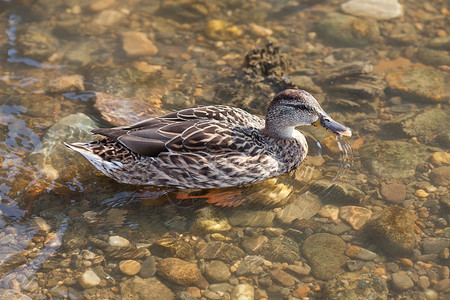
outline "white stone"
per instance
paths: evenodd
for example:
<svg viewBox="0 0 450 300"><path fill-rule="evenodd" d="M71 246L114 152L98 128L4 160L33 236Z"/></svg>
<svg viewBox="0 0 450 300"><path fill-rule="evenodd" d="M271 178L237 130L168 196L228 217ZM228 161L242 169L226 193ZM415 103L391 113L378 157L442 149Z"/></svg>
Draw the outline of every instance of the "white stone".
<svg viewBox="0 0 450 300"><path fill-rule="evenodd" d="M355 16L364 17L368 17L373 18L379 20L387 20L399 17L403 15L403 6L399 4L397 0L351 0L347 2L342 4L341 3L341 8L344 12Z"/></svg>
<svg viewBox="0 0 450 300"><path fill-rule="evenodd" d="M90 270L85 271L79 280L81 286L85 289L91 288L96 286L100 283L101 279L99 278L95 272L89 269Z"/></svg>
<svg viewBox="0 0 450 300"><path fill-rule="evenodd" d="M253 286L249 285L251 284L243 283L245 284L239 284L235 286L231 294L231 300L254 300L254 296L255 292Z"/></svg>
<svg viewBox="0 0 450 300"><path fill-rule="evenodd" d="M37 217L33 220L36 225L39 226L40 230L41 230L47 233L49 232L51 228L49 224L46 221L46 220L40 217Z"/></svg>
<svg viewBox="0 0 450 300"><path fill-rule="evenodd" d="M115 247L126 247L130 245L130 242L126 239L122 237L118 236L110 236L107 241L110 246Z"/></svg>

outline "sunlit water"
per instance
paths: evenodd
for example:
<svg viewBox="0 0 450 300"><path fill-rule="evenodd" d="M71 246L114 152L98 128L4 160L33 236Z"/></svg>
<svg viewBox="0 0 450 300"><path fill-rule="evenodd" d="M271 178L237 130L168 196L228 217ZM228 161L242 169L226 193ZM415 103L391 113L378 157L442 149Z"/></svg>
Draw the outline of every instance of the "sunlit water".
<svg viewBox="0 0 450 300"><path fill-rule="evenodd" d="M104 239L107 234L127 237L132 243L153 241L165 236L187 235L206 236L189 232L197 211L215 201L224 204L216 210L227 216L250 212L270 211L285 206L303 195L327 193L329 203L334 197L334 184L343 183L358 187L372 197L377 193L374 186L384 179L369 173L355 154L353 142L358 150L364 142L372 142L382 137L370 125L380 126L379 115L399 108L397 101L388 101L394 94L364 102L356 109L333 103L336 98L358 99L358 95L347 92L326 97L326 93L317 93L325 110L339 121L353 129L356 134L350 139L332 137L315 129L304 129L310 148L309 156L303 165L293 173L247 186L222 189L183 191L158 187L136 187L116 183L98 172L82 157L64 148L62 142L88 141L91 137L87 133L92 127L112 127L95 107L95 92L105 92L120 97L139 97L150 103L156 99L162 104L156 114L201 104L226 104L239 106L262 116L272 95L263 94L266 90L255 82L244 81L241 69L246 52L256 47L264 47L267 39L275 41L283 53L292 57L294 70L303 70L303 75L318 67L313 61L331 55L332 50L323 51L319 48L307 51L315 41L305 37L305 31L311 31L307 20L301 19L303 10L321 11L321 4L298 5L285 1L261 1L261 7L252 2L249 11L239 0L228 3L193 2L191 8L187 3L180 5L156 1L152 3L114 3L111 9L118 13L113 24L96 23L97 12L88 9L88 1L67 4L57 1L53 4L25 1L0 1L0 165L0 287L8 289L15 289L31 296L44 293L38 289L28 292L26 286L52 257L66 257L90 238ZM158 53L144 57L126 57L118 35L125 30L148 32L158 48ZM242 36L231 26L215 39L204 28L212 13L247 30ZM84 87L54 88L49 82L60 77L81 73ZM262 37L247 28L247 19L268 28L280 26L288 30L276 29L272 36ZM78 113L84 113L91 121L62 128L57 126L63 118ZM41 36L35 30L36 39L27 44L17 39L31 27L41 28ZM163 66L155 72L137 71L138 61L153 66ZM272 93L279 92L282 79L268 88ZM359 55L373 63L377 60L356 51L355 57ZM389 139L407 140L404 136L400 137L390 136ZM75 284L74 289L80 294L84 290ZM445 102L439 107L449 112ZM418 105L425 109L436 104ZM234 89L235 80L243 83ZM416 179L402 180L407 185ZM325 11L338 9L330 5ZM42 223L50 227L43 231ZM319 180L326 185L315 185ZM318 71L312 71L318 80ZM65 245L73 241L74 247ZM73 28L65 23L73 22Z"/></svg>

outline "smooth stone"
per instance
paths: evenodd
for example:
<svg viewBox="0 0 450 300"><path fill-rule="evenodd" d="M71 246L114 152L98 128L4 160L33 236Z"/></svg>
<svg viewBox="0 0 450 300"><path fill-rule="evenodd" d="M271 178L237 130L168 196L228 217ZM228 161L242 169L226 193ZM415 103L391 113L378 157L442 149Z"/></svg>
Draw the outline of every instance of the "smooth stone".
<svg viewBox="0 0 450 300"><path fill-rule="evenodd" d="M232 228L227 219L220 211L217 207L212 207L208 206L200 209L196 211L195 219L191 227L191 231L195 233L206 233L223 232L228 231Z"/></svg>
<svg viewBox="0 0 450 300"><path fill-rule="evenodd" d="M405 271L400 271L392 274L392 279L391 283L394 290L401 292L405 291L414 287L414 283L410 277L409 277Z"/></svg>
<svg viewBox="0 0 450 300"><path fill-rule="evenodd" d="M292 276L280 269L275 269L273 270L269 270L268 272L272 279L274 281L283 286L288 287L295 285L296 282Z"/></svg>
<svg viewBox="0 0 450 300"><path fill-rule="evenodd" d="M341 9L346 13L356 16L373 18L377 20L386 20L393 19L399 17L403 15L403 6L399 4L397 0L351 0L342 4L341 5Z"/></svg>
<svg viewBox="0 0 450 300"><path fill-rule="evenodd" d="M15 42L19 50L26 58L30 58L40 60L44 60L48 58L56 52L59 46L59 42L57 38L52 34L52 30L40 26L36 26L28 24L24 29L17 32L17 37Z"/></svg>
<svg viewBox="0 0 450 300"><path fill-rule="evenodd" d="M159 299L171 300L175 299L175 295L168 287L161 283L158 279L154 278L143 279L137 276L134 276L120 283L120 292L123 300L138 300L142 299L151 300L161 300Z"/></svg>
<svg viewBox="0 0 450 300"><path fill-rule="evenodd" d="M73 75L68 75L62 76L55 78L49 80L45 88L46 92L51 93L62 93L78 91L84 91L85 89L84 84L84 80L82 75L75 74Z"/></svg>
<svg viewBox="0 0 450 300"><path fill-rule="evenodd" d="M39 229L46 233L47 233L51 230L51 226L48 224L46 220L40 217L37 217L33 218L33 223L39 227Z"/></svg>
<svg viewBox="0 0 450 300"><path fill-rule="evenodd" d="M250 276L259 274L261 272L258 267L264 263L264 258L263 258L259 256L246 256L239 264L237 269L236 270L236 275L239 276Z"/></svg>
<svg viewBox="0 0 450 300"><path fill-rule="evenodd" d="M308 261L309 266L310 266L315 277L322 280L328 280L337 274L343 273L345 265L349 259L345 254L346 246L345 242L340 237L326 233L318 233L312 235L305 240L301 246L302 252Z"/></svg>
<svg viewBox="0 0 450 300"><path fill-rule="evenodd" d="M432 183L439 186L449 186L450 182L450 166L444 166L433 169L430 173L429 177Z"/></svg>
<svg viewBox="0 0 450 300"><path fill-rule="evenodd" d="M385 79L390 89L398 93L405 95L409 100L424 101L435 103L440 103L438 102L447 103L450 99L450 88L448 84L450 78L449 74L437 70L425 68L413 68L411 69L406 69L396 70L386 75Z"/></svg>
<svg viewBox="0 0 450 300"><path fill-rule="evenodd" d="M126 275L136 275L141 269L141 264L138 262L134 260L121 260L119 264L119 268L122 273Z"/></svg>
<svg viewBox="0 0 450 300"><path fill-rule="evenodd" d="M299 196L291 203L287 205L282 208L277 210L276 215L277 220L285 224L291 224L293 220L298 219L309 219L313 216L319 211L321 206L321 202L317 196L311 193L306 193Z"/></svg>
<svg viewBox="0 0 450 300"><path fill-rule="evenodd" d="M242 283L244 284L239 284L235 286L231 293L231 299L229 300L254 300L255 291L254 290L253 286L247 283Z"/></svg>
<svg viewBox="0 0 450 300"><path fill-rule="evenodd" d="M341 204L344 203L359 204L365 196L365 193L358 189L354 185L342 182L335 182L330 186L329 180L317 180L311 188L320 198L326 201L330 201Z"/></svg>
<svg viewBox="0 0 450 300"><path fill-rule="evenodd" d="M239 211L235 210L229 215L228 220L232 226L238 226L261 227L272 227L276 215L274 212L266 210L254 211Z"/></svg>
<svg viewBox="0 0 450 300"><path fill-rule="evenodd" d="M118 236L109 236L107 240L108 245L112 247L126 247L130 246L130 242L126 239L122 237Z"/></svg>
<svg viewBox="0 0 450 300"><path fill-rule="evenodd" d="M417 32L413 24L407 23L403 23L399 22L394 25L394 27L389 34L389 38L395 42L406 44L412 44L417 40L418 36Z"/></svg>
<svg viewBox="0 0 450 300"><path fill-rule="evenodd" d="M386 281L384 278L368 272L366 271L346 273L337 276L333 279L327 282L326 283L323 289L323 293L322 297L325 299L352 299L356 300L371 299L388 299L389 292Z"/></svg>
<svg viewBox="0 0 450 300"><path fill-rule="evenodd" d="M357 206L342 206L339 213L341 219L347 222L353 229L358 230L362 228L370 218L372 215L372 211L366 208Z"/></svg>
<svg viewBox="0 0 450 300"><path fill-rule="evenodd" d="M17 300L31 300L34 299L26 295L21 292L14 289L0 288L0 299Z"/></svg>
<svg viewBox="0 0 450 300"><path fill-rule="evenodd" d="M335 220L337 220L339 216L339 207L338 207L334 205L327 204L323 206L322 206L318 213L321 217L328 218L334 221Z"/></svg>
<svg viewBox="0 0 450 300"><path fill-rule="evenodd" d="M377 213L370 221L366 223L366 231L373 241L379 248L388 253L395 256L409 255L412 252L416 245L416 234L414 231L414 225L417 217L413 211L397 206L391 206Z"/></svg>
<svg viewBox="0 0 450 300"><path fill-rule="evenodd" d="M154 276L156 272L156 264L154 256L148 256L148 257L144 259L141 265L141 268L139 272L139 276L143 278L149 278Z"/></svg>
<svg viewBox="0 0 450 300"><path fill-rule="evenodd" d="M351 245L346 251L346 255L352 258L361 259L359 260L364 260L368 261L373 260L377 257L377 254L369 250L357 246Z"/></svg>
<svg viewBox="0 0 450 300"><path fill-rule="evenodd" d="M116 0L96 0L98 1L94 1L89 4L89 9L93 11L99 11L110 8L112 6L116 3Z"/></svg>
<svg viewBox="0 0 450 300"><path fill-rule="evenodd" d="M209 38L215 40L224 41L233 40L243 35L243 31L237 26L231 25L217 19L214 19L209 21L206 25L205 31L205 35Z"/></svg>
<svg viewBox="0 0 450 300"><path fill-rule="evenodd" d="M250 23L249 26L250 31L253 35L261 37L265 37L269 36L273 34L273 32L272 30L261 26L254 23Z"/></svg>
<svg viewBox="0 0 450 300"><path fill-rule="evenodd" d="M174 257L186 260L194 259L194 252L191 245L179 239L173 238L164 238L157 241L153 243L149 249L151 253L155 255L163 258L168 257Z"/></svg>
<svg viewBox="0 0 450 300"><path fill-rule="evenodd" d="M421 243L422 249L423 254L438 254L445 248L450 247L450 239L441 237L430 237L423 239Z"/></svg>
<svg viewBox="0 0 450 300"><path fill-rule="evenodd" d="M450 279L445 279L438 281L433 287L436 291L440 292L442 291L449 292L450 290Z"/></svg>
<svg viewBox="0 0 450 300"><path fill-rule="evenodd" d="M436 66L445 65L450 65L450 54L445 50L438 50L426 48L419 48L416 54L420 61L424 63L424 64Z"/></svg>
<svg viewBox="0 0 450 300"><path fill-rule="evenodd" d="M402 204L406 197L406 189L404 184L394 183L391 184L383 184L382 183L380 192L383 197L385 200L395 204Z"/></svg>
<svg viewBox="0 0 450 300"><path fill-rule="evenodd" d="M286 262L291 264L296 261L300 260L300 256L298 244L293 240L285 236L280 236L275 238L269 239L269 242L264 245L263 250L261 254L269 261Z"/></svg>
<svg viewBox="0 0 450 300"><path fill-rule="evenodd" d="M248 237L243 237L241 243L242 247L245 251L247 253L251 255L260 254L263 249L264 246L269 240L266 236L262 235L254 235L256 236Z"/></svg>
<svg viewBox="0 0 450 300"><path fill-rule="evenodd" d="M203 296L208 299L211 300L220 300L221 297L216 293L209 290L205 290L203 293Z"/></svg>
<svg viewBox="0 0 450 300"><path fill-rule="evenodd" d="M88 25L84 27L85 33L92 35L100 35L106 32L120 22L126 17L126 14L120 11L115 10L111 9L106 9L98 13Z"/></svg>
<svg viewBox="0 0 450 300"><path fill-rule="evenodd" d="M443 37L436 37L430 40L429 44L428 45L433 48L439 49L443 49L450 50L450 35L447 35Z"/></svg>
<svg viewBox="0 0 450 300"><path fill-rule="evenodd" d="M227 265L221 261L217 260L213 260L208 264L207 265L205 269L205 275L209 282L216 283L225 282L229 280L231 276L231 274Z"/></svg>
<svg viewBox="0 0 450 300"><path fill-rule="evenodd" d="M225 293L231 291L231 290L234 286L228 283L218 283L214 284L210 284L208 287L208 289L216 293Z"/></svg>
<svg viewBox="0 0 450 300"><path fill-rule="evenodd" d="M80 278L79 281L82 288L86 289L94 287L100 284L101 279L100 278L94 271L89 269L84 272Z"/></svg>
<svg viewBox="0 0 450 300"><path fill-rule="evenodd" d="M444 152L435 152L431 155L430 160L434 165L440 166L449 165L450 165L450 153Z"/></svg>
<svg viewBox="0 0 450 300"><path fill-rule="evenodd" d="M368 168L371 173L379 177L389 179L399 179L411 177L415 175L417 164L426 160L425 151L422 147L407 142L399 141L386 141L381 140L364 145L360 150L361 155L361 159L365 167Z"/></svg>
<svg viewBox="0 0 450 300"><path fill-rule="evenodd" d="M191 285L196 285L202 276L200 271L196 264L194 263L187 262L177 258L165 258L160 262L158 266L158 270L161 275L168 280L180 285L186 286Z"/></svg>
<svg viewBox="0 0 450 300"><path fill-rule="evenodd" d="M122 46L127 55L131 57L148 56L153 56L158 52L158 48L154 44L153 42L148 39L147 34L141 32L131 31L121 33L122 41Z"/></svg>
<svg viewBox="0 0 450 300"><path fill-rule="evenodd" d="M437 133L442 132L446 127L450 125L447 114L444 110L435 108L430 108L425 110L405 114L405 115L394 120L386 123L382 126L383 130L391 136L400 137L409 137L407 138L415 137L422 141L427 141Z"/></svg>
<svg viewBox="0 0 450 300"><path fill-rule="evenodd" d="M221 260L228 263L232 263L237 260L244 257L245 254L242 249L230 244L222 242L208 242L210 243L198 242L195 249L196 251L196 258L201 259L212 260L216 259Z"/></svg>
<svg viewBox="0 0 450 300"><path fill-rule="evenodd" d="M286 271L296 276L296 277L301 276L306 276L310 274L311 270L311 269L307 264L299 262L299 264L292 265L288 265L285 270Z"/></svg>
<svg viewBox="0 0 450 300"><path fill-rule="evenodd" d="M334 12L331 12L321 19L317 25L317 31L324 40L345 47L363 47L379 41L380 35L378 24L374 19L363 18L359 18Z"/></svg>
<svg viewBox="0 0 450 300"><path fill-rule="evenodd" d="M117 97L110 94L99 92L95 92L95 102L94 106L100 113L103 119L116 126L122 126L139 122L151 117L155 117L160 114L165 112L161 107L162 103L158 100L153 100L145 101L142 99L135 97L126 98L124 97Z"/></svg>

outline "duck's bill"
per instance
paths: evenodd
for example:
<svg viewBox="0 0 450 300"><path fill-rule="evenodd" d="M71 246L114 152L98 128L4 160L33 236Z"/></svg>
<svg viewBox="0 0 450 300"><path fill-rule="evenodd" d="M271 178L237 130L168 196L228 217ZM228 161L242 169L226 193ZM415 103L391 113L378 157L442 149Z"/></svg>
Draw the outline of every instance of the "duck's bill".
<svg viewBox="0 0 450 300"><path fill-rule="evenodd" d="M318 127L320 127L319 126L324 128L328 131L339 136L350 137L352 136L352 130L347 127L335 121L328 116L326 115L324 116L320 116L318 120L311 125Z"/></svg>

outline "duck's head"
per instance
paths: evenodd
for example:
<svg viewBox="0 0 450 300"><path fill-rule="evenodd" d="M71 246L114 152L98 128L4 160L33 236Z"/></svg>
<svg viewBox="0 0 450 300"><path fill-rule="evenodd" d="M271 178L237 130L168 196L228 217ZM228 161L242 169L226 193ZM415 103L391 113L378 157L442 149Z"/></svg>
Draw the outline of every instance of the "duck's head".
<svg viewBox="0 0 450 300"><path fill-rule="evenodd" d="M288 89L281 92L275 96L269 105L267 112L266 120L265 133L275 138L282 138L286 139L293 138L294 128L298 126L311 125L324 128L328 131L341 136L349 137L353 134L349 128L333 120L321 107L316 99L310 94L304 90Z"/></svg>

